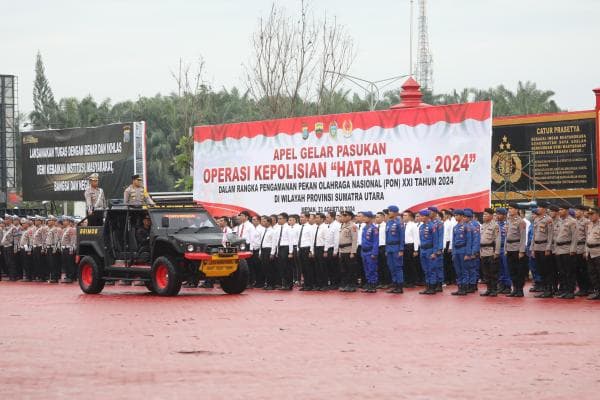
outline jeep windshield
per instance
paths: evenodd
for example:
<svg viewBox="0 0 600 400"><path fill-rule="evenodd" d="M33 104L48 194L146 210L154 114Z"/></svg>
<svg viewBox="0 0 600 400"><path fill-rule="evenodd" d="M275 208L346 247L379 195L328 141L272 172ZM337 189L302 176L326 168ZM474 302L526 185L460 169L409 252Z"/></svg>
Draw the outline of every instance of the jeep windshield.
<svg viewBox="0 0 600 400"><path fill-rule="evenodd" d="M160 211L151 213L152 221L153 225L159 229L167 230L174 233L184 232L187 233L191 232L214 231L220 231L215 222L206 211L201 211Z"/></svg>

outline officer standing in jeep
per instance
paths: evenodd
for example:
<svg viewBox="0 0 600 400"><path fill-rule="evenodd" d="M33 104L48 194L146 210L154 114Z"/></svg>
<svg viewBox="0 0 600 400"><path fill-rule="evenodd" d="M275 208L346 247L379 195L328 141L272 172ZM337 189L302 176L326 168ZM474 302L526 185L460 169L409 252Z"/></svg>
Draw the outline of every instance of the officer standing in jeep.
<svg viewBox="0 0 600 400"><path fill-rule="evenodd" d="M142 180L139 174L132 175L132 184L125 189L124 194L124 203L128 205L138 206L145 205L155 205L155 203L142 185Z"/></svg>
<svg viewBox="0 0 600 400"><path fill-rule="evenodd" d="M89 184L84 193L86 205L89 226L97 226L102 225L103 219L102 213L106 206L106 199L103 190L98 185L99 175L96 173L92 173L89 178Z"/></svg>

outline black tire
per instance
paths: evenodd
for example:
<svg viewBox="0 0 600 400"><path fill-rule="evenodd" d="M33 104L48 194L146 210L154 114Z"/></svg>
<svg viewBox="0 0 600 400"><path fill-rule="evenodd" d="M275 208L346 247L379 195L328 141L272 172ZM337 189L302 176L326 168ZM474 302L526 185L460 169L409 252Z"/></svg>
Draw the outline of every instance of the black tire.
<svg viewBox="0 0 600 400"><path fill-rule="evenodd" d="M101 292L105 285L105 281L102 277L102 270L95 258L88 256L84 256L79 263L78 272L78 281L82 291L87 294L97 294Z"/></svg>
<svg viewBox="0 0 600 400"><path fill-rule="evenodd" d="M220 279L221 288L228 294L239 294L243 292L247 287L249 276L249 269L246 260L240 260L239 262L238 269L231 275L229 277Z"/></svg>
<svg viewBox="0 0 600 400"><path fill-rule="evenodd" d="M161 296L174 296L179 293L182 284L181 277L174 265L169 258L162 256L164 257L158 257L153 263L151 272L152 284L155 293Z"/></svg>

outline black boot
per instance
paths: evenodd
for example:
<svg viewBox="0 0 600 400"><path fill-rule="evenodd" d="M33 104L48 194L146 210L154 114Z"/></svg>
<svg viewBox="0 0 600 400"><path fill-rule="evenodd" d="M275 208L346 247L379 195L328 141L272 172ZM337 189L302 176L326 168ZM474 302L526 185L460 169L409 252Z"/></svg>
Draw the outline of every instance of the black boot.
<svg viewBox="0 0 600 400"><path fill-rule="evenodd" d="M586 298L589 300L600 300L600 290L595 290Z"/></svg>
<svg viewBox="0 0 600 400"><path fill-rule="evenodd" d="M443 292L443 287L441 282L440 282L435 285L435 291L438 292Z"/></svg>
<svg viewBox="0 0 600 400"><path fill-rule="evenodd" d="M514 296L512 297L524 297L524 294L522 286L521 288L516 289L516 292Z"/></svg>
<svg viewBox="0 0 600 400"><path fill-rule="evenodd" d="M435 285L426 284L426 289L420 292L419 293L419 294L428 295L432 295L436 294L435 287Z"/></svg>

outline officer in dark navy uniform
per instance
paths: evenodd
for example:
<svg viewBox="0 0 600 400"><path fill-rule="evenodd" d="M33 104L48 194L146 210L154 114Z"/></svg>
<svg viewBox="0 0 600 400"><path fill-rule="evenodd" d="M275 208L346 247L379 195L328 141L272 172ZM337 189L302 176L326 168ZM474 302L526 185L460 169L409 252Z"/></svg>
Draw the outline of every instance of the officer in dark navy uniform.
<svg viewBox="0 0 600 400"><path fill-rule="evenodd" d="M453 264L456 272L456 279L458 290L450 294L455 295L462 296L466 295L466 286L468 283L466 265L468 261L467 248L471 248L471 244L472 236L470 230L465 223L464 212L461 208L454 211L454 215L457 223L453 228L452 245Z"/></svg>
<svg viewBox="0 0 600 400"><path fill-rule="evenodd" d="M375 293L378 279L377 270L377 262L379 247L379 234L377 226L373 222L374 214L368 211L362 213L364 217L366 225L363 230L362 237L362 248L361 255L363 262L367 284L363 292L370 293Z"/></svg>
<svg viewBox="0 0 600 400"><path fill-rule="evenodd" d="M404 274L403 273L403 263L405 236L405 231L404 224L398 216L399 209L396 205L388 206L389 218L386 224L386 243L385 248L387 263L391 275L393 287L387 293L399 294L403 293Z"/></svg>
<svg viewBox="0 0 600 400"><path fill-rule="evenodd" d="M431 295L436 294L437 276L435 269L437 255L442 249L438 247L435 224L430 219L431 210L424 209L419 212L422 219L422 223L419 227L420 249L419 255L422 267L424 272L426 289L418 293L426 295Z"/></svg>

